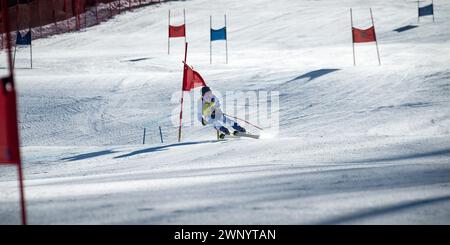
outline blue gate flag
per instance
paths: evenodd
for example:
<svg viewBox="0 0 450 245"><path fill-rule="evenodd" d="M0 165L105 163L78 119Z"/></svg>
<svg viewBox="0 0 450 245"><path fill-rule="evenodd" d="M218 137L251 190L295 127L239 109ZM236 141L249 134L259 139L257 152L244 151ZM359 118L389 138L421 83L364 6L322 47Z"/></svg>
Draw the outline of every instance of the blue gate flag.
<svg viewBox="0 0 450 245"><path fill-rule="evenodd" d="M19 31L17 31L16 44L17 45L31 45L31 31L28 31L23 37Z"/></svg>
<svg viewBox="0 0 450 245"><path fill-rule="evenodd" d="M217 30L213 29L211 29L211 41L222 40L227 40L226 26L222 28Z"/></svg>
<svg viewBox="0 0 450 245"><path fill-rule="evenodd" d="M421 16L434 15L433 6L433 4L431 4L423 7L419 7L419 16Z"/></svg>

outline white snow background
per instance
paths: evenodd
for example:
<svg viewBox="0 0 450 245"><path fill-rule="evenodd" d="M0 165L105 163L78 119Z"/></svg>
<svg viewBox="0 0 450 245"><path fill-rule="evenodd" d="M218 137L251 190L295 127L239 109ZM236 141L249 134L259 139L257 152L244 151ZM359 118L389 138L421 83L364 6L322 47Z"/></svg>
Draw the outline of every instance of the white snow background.
<svg viewBox="0 0 450 245"><path fill-rule="evenodd" d="M417 2L408 0L296 0L193 0L146 7L122 14L109 21L80 32L69 33L33 41L34 69L23 69L29 65L27 49L20 49L17 54L16 73L27 205L30 224L450 224L450 1L435 0L436 23L428 16L417 23ZM167 14L172 9L172 24L182 23L182 9L186 7L189 50L188 61L215 91L280 91L280 132L276 137L267 139L234 139L223 142L214 141L215 133L211 128L187 126L183 128L183 142L176 144L176 126L171 123L172 112L179 109L179 98L172 94L181 90L183 39L172 40L171 56L167 55ZM20 220L15 167L0 166L0 224L18 224ZM373 10L382 64L378 65L375 44L356 44L357 66L353 67L349 9L353 7L354 27L367 28L371 25L369 7ZM223 42L214 43L214 65L209 65L209 16L213 14L213 27L220 28L227 13L230 63L225 65ZM159 143L158 126L162 126L167 143ZM149 128L148 143L142 146L143 127ZM403 32L393 30L407 25L419 26Z"/></svg>

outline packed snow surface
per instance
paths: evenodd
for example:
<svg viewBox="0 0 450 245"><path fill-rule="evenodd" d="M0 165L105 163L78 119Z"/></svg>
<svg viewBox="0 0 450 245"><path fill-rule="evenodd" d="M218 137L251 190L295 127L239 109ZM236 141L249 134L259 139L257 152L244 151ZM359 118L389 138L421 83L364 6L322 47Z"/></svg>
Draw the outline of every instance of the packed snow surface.
<svg viewBox="0 0 450 245"><path fill-rule="evenodd" d="M290 0L194 0L150 6L122 14L109 21L85 30L33 41L33 69L28 69L28 49L20 48L17 53L16 74L27 204L30 224L450 224L450 1L435 1L435 23L429 15L417 22L417 2L407 0L390 1L386 0ZM262 133L262 139L233 139L217 142L213 128L185 123L181 143L177 142L177 125L184 52L184 39L171 39L171 55L167 54L167 15L170 8L174 24L181 24L183 7L187 14L188 63L200 73L213 90L224 94L228 91L279 92L279 132L259 132L249 125L243 124L251 133ZM0 166L0 224L16 224L20 221L15 167ZM353 24L362 30L371 26L369 7L372 8L381 59L379 67L375 43L355 45L357 66L353 66L350 8L353 8ZM213 42L213 65L209 64L209 17L213 15L213 29L222 27L224 12L227 16L229 64L225 64L225 42ZM198 95L198 89L185 95L185 119L189 118L190 98ZM147 128L147 143L142 145L143 128ZM417 27L402 31L394 31L409 24ZM165 142L160 144L159 127L161 126Z"/></svg>

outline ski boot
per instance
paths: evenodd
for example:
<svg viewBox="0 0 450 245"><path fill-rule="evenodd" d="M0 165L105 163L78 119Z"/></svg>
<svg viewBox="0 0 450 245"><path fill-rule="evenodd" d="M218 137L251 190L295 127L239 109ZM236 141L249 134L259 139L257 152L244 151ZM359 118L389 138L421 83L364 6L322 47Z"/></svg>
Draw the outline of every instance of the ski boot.
<svg viewBox="0 0 450 245"><path fill-rule="evenodd" d="M236 123L232 126L235 131L234 130L233 135L237 135L241 133L241 134L245 134L246 133L246 129L242 127Z"/></svg>
<svg viewBox="0 0 450 245"><path fill-rule="evenodd" d="M219 139L224 139L226 135L230 135L230 132L226 127L222 126L219 129L220 133L219 134Z"/></svg>

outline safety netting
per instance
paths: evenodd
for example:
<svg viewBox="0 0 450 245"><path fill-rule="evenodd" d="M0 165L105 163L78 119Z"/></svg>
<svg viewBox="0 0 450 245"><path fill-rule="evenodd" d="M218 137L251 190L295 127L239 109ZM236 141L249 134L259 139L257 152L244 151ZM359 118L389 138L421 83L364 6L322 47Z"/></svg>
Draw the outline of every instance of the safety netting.
<svg viewBox="0 0 450 245"><path fill-rule="evenodd" d="M131 11L134 9L148 5L161 3L170 0L8 0L9 16L9 23L11 32L11 38L15 41L17 31L24 33L31 31L32 35L32 39L42 38L57 34L80 30L98 24L126 11ZM3 27L0 31L1 35L0 46L2 50L5 46L5 37ZM0 17L0 22L3 21Z"/></svg>

